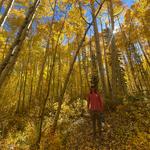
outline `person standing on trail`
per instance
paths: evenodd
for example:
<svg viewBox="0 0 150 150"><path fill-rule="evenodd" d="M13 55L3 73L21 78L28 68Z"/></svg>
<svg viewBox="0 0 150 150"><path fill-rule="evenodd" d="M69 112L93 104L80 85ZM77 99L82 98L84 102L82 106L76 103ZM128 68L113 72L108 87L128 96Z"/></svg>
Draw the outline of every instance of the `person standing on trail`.
<svg viewBox="0 0 150 150"><path fill-rule="evenodd" d="M96 135L96 122L99 130L99 134L101 135L102 127L102 122L104 122L103 114L104 106L102 96L99 94L97 89L93 86L91 86L90 93L88 94L87 105L91 118L93 126L93 137L97 136Z"/></svg>

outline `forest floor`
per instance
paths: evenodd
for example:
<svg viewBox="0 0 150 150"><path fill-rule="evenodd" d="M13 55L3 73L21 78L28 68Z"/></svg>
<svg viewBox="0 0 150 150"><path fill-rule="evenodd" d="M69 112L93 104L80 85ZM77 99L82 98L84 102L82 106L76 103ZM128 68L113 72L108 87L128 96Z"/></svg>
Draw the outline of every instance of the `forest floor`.
<svg viewBox="0 0 150 150"><path fill-rule="evenodd" d="M150 102L148 101L136 101L138 102L133 102L128 104L120 105L117 106L116 111L107 111L105 114L105 125L103 129L103 132L101 136L97 135L96 139L93 139L92 132L92 128L91 121L89 117L84 117L76 121L69 126L69 125L64 126L64 131L68 126L68 130L63 134L63 138L61 138L61 142L62 146L60 147L55 147L56 145L53 147L51 142L48 146L47 149L51 150L55 149L70 150L150 150Z"/></svg>
<svg viewBox="0 0 150 150"><path fill-rule="evenodd" d="M42 135L41 144L41 150L149 150L150 148L150 102L148 99L147 101L143 100L121 105L118 105L115 111L105 111L105 125L103 129L103 132L101 136L97 135L95 139L93 139L92 132L92 127L90 117L86 116L87 117L82 117L72 118L64 123L65 117L59 125L58 131L55 136L51 136L50 133L45 130ZM14 131L5 138L0 140L0 150L29 150L29 144L32 140L33 134L33 130L28 127L27 131L20 132ZM1 143L5 144L5 146L1 147ZM73 115L76 116L76 114Z"/></svg>

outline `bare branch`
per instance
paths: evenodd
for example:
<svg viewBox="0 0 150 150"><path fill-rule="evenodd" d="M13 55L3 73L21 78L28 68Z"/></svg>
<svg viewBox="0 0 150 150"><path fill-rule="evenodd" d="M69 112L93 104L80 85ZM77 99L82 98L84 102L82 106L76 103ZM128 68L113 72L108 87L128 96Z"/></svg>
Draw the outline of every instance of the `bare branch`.
<svg viewBox="0 0 150 150"><path fill-rule="evenodd" d="M83 16L82 11L81 2L78 1L79 5L80 14L82 19L88 24L90 24Z"/></svg>
<svg viewBox="0 0 150 150"><path fill-rule="evenodd" d="M96 0L95 0L97 4L102 5Z"/></svg>
<svg viewBox="0 0 150 150"><path fill-rule="evenodd" d="M98 10L95 15L93 19L94 20L95 20L101 9L103 5L106 0L102 0L104 1L102 2L101 3ZM93 24L93 21L90 23Z"/></svg>

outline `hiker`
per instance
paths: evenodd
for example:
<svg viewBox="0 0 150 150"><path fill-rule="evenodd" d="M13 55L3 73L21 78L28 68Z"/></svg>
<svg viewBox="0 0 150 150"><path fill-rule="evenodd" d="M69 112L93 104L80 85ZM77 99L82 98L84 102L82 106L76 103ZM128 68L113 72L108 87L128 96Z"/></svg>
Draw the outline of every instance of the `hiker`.
<svg viewBox="0 0 150 150"><path fill-rule="evenodd" d="M104 122L103 109L104 109L103 106L104 108L103 104L103 100L100 94L99 94L97 89L93 86L91 86L90 93L88 95L87 105L91 118L93 126L93 137L97 136L96 135L96 122L99 130L99 135L101 135L102 129L102 122Z"/></svg>

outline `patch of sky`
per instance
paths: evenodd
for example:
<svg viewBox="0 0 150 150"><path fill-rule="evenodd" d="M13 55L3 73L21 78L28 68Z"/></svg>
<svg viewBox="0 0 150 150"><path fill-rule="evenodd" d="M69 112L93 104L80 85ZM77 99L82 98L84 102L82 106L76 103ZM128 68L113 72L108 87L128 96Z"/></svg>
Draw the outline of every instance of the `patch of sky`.
<svg viewBox="0 0 150 150"><path fill-rule="evenodd" d="M18 10L21 9L26 9L28 8L20 3L16 2L15 1L13 8L18 9Z"/></svg>
<svg viewBox="0 0 150 150"><path fill-rule="evenodd" d="M64 17L65 17L65 12L68 12L71 8L71 4L67 4L69 5L66 5L66 7L64 11L60 9L61 8L57 5L55 10L54 19L55 21L59 21L60 20ZM43 23L48 23L46 22L52 21L53 16L43 16L41 20Z"/></svg>
<svg viewBox="0 0 150 150"><path fill-rule="evenodd" d="M0 14L4 14L5 10L5 7L3 5L0 9Z"/></svg>
<svg viewBox="0 0 150 150"><path fill-rule="evenodd" d="M131 7L131 5L135 3L136 0L123 0L121 1L129 7Z"/></svg>
<svg viewBox="0 0 150 150"><path fill-rule="evenodd" d="M37 25L36 21L33 21L31 26L32 26L33 33L32 31L33 36L35 33L36 35L37 29Z"/></svg>
<svg viewBox="0 0 150 150"><path fill-rule="evenodd" d="M62 43L64 46L68 44L68 43L72 43L75 39L76 36L75 35L71 35L73 36L69 38L65 35L64 34L64 38Z"/></svg>
<svg viewBox="0 0 150 150"><path fill-rule="evenodd" d="M4 23L4 27L7 32L10 32L11 28L7 21Z"/></svg>
<svg viewBox="0 0 150 150"><path fill-rule="evenodd" d="M56 9L55 16L54 16L56 21L59 21L63 16L64 18L64 11L63 13L59 6L56 6Z"/></svg>

